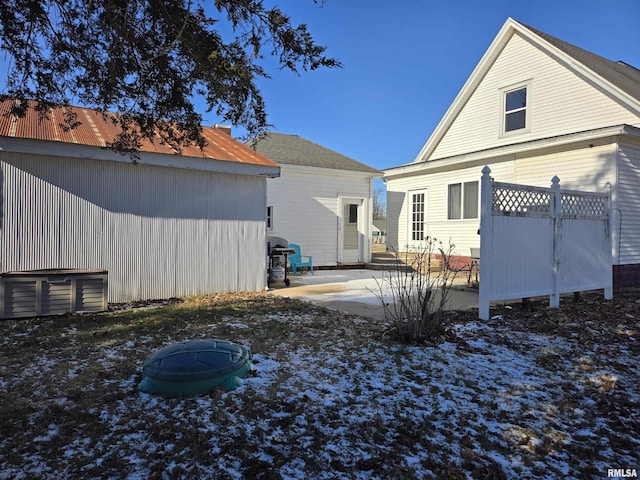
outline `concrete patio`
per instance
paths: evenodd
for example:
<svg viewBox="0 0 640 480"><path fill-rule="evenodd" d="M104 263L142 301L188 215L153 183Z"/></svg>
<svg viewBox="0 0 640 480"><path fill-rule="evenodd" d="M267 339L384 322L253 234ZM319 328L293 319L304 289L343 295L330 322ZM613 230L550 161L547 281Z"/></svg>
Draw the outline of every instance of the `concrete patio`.
<svg viewBox="0 0 640 480"><path fill-rule="evenodd" d="M297 298L333 309L376 319L384 319L384 313L376 293L380 292L379 281L390 272L364 269L346 269L344 270L316 270L315 274L305 273L296 276L288 275L291 284L287 288L283 282L274 282L268 290L274 294L292 298ZM448 304L448 309L459 310L478 308L478 290L466 287L466 279L461 276L455 282L450 292L450 298Z"/></svg>

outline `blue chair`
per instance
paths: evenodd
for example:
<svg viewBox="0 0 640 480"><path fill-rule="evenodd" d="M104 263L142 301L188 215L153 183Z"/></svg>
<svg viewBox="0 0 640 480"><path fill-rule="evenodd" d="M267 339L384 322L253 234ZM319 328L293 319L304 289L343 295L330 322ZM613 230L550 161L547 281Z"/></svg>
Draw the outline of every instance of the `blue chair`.
<svg viewBox="0 0 640 480"><path fill-rule="evenodd" d="M302 268L306 267L310 268L311 275L313 272L312 256L301 255L301 251L300 246L296 244L290 243L288 247L296 251L294 253L288 255L289 262L292 269L293 275L297 275L297 269L300 269L302 272Z"/></svg>

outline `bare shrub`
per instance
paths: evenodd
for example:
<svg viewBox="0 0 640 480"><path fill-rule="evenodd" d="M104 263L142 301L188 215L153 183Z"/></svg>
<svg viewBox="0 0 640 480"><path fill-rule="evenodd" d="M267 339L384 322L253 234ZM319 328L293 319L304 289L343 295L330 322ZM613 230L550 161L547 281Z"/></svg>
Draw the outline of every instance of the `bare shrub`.
<svg viewBox="0 0 640 480"><path fill-rule="evenodd" d="M395 252L396 259L394 268L384 274L377 282L378 290L373 292L380 301L384 310L385 319L388 323L387 334L400 341L411 344L419 344L436 342L443 337L445 330L443 318L453 280L458 271L450 265L449 258L455 246L449 242L448 247L444 248L442 242L432 237L427 237L423 247L411 248L404 252Z"/></svg>

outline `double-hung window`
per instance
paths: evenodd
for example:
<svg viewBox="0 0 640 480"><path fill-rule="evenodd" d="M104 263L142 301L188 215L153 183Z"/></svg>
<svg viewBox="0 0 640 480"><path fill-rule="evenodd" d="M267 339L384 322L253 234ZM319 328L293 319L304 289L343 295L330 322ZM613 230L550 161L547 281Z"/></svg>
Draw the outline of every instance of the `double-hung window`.
<svg viewBox="0 0 640 480"><path fill-rule="evenodd" d="M479 193L479 181L469 182L451 184L448 187L448 214L447 218L450 220L459 219L478 219Z"/></svg>
<svg viewBox="0 0 640 480"><path fill-rule="evenodd" d="M502 133L507 134L514 132L525 132L530 130L530 81L502 89Z"/></svg>

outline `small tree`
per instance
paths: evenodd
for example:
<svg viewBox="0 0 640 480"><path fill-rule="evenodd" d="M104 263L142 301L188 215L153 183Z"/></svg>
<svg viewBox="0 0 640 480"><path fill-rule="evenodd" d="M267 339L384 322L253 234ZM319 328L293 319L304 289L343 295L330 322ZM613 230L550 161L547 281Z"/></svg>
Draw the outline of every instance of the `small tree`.
<svg viewBox="0 0 640 480"><path fill-rule="evenodd" d="M432 237L427 237L424 246L410 251L396 254L395 269L385 273L381 279L377 281L378 291L374 292L381 303L388 326L387 333L394 338L405 343L416 344L435 342L444 335L446 330L443 324L444 314L453 280L458 271L451 267L449 260L454 245L450 243L445 251L441 242ZM436 255L440 255L441 261L435 266Z"/></svg>
<svg viewBox="0 0 640 480"><path fill-rule="evenodd" d="M383 188L376 188L373 193L373 219L386 219L386 190Z"/></svg>

